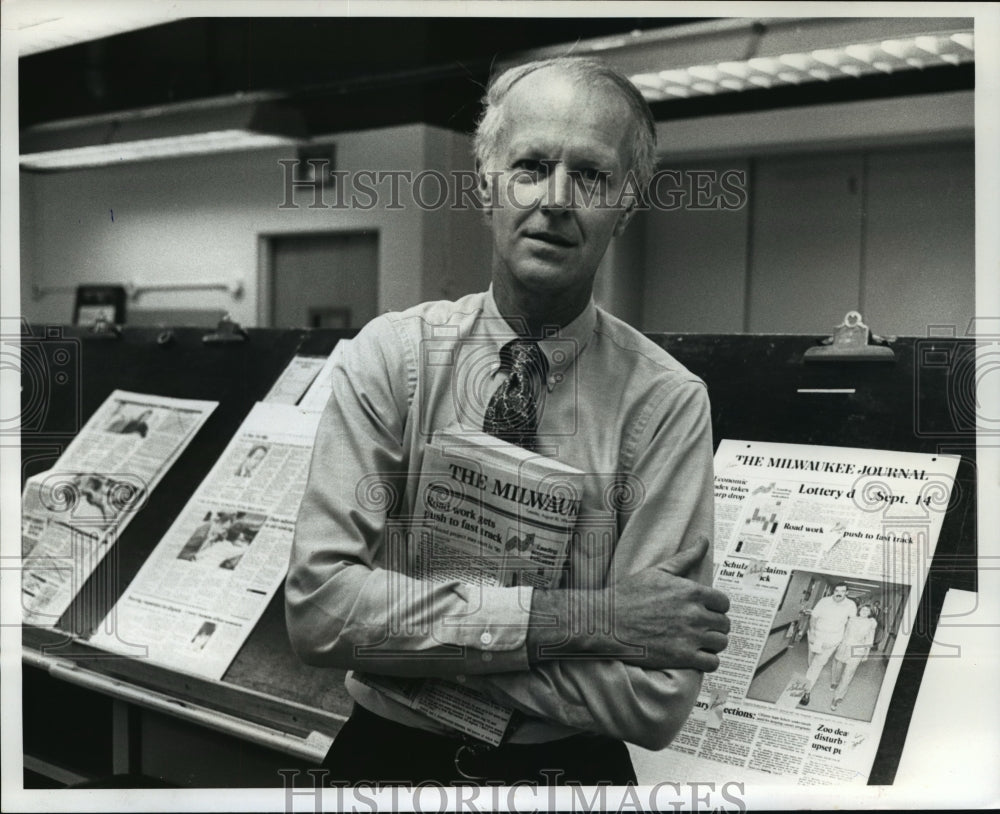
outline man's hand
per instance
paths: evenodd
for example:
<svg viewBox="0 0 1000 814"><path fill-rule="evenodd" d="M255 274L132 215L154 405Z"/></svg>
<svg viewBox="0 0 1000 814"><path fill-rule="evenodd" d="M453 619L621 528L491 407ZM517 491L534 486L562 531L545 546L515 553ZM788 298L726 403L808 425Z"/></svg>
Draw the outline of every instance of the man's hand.
<svg viewBox="0 0 1000 814"><path fill-rule="evenodd" d="M695 668L709 673L719 667L718 653L727 647L730 622L726 614L730 605L728 597L720 591L703 585L684 576L699 564L709 545L707 538L700 538L695 545L678 552L661 568L649 569L617 582L610 590L614 595L614 637L633 651L637 645L639 652L623 654L622 659L650 669Z"/></svg>
<svg viewBox="0 0 1000 814"><path fill-rule="evenodd" d="M729 619L725 614L729 607L727 595L685 577L707 555L708 539L700 538L694 546L676 553L661 567L647 569L619 580L603 590L535 590L527 639L529 659L535 662L551 658L593 657L614 658L650 669L696 669L709 672L719 668L718 655L728 645Z"/></svg>

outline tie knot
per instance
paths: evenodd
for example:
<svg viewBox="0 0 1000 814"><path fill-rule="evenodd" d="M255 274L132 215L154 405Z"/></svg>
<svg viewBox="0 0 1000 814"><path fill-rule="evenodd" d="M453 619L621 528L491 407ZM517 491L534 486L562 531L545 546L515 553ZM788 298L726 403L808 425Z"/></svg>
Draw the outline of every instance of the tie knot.
<svg viewBox="0 0 1000 814"><path fill-rule="evenodd" d="M540 381L546 379L548 363L537 342L526 339L515 339L503 346L500 351L501 368L505 370L514 371L522 375L526 375L535 380Z"/></svg>

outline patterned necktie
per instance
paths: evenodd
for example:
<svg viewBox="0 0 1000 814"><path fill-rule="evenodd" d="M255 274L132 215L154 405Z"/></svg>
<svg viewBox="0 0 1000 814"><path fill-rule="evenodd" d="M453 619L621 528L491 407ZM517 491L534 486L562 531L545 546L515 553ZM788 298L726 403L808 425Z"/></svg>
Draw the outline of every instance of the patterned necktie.
<svg viewBox="0 0 1000 814"><path fill-rule="evenodd" d="M500 349L501 370L508 370L509 374L492 397L485 412L483 430L487 433L525 448L534 451L537 445L536 435L542 406L543 386L547 373L547 362L537 343L529 340L515 339Z"/></svg>

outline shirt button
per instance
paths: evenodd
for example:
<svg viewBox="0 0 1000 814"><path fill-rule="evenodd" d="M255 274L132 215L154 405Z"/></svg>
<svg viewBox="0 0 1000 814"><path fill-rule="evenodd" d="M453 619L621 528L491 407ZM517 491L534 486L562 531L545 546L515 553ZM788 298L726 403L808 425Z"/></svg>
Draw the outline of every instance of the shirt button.
<svg viewBox="0 0 1000 814"><path fill-rule="evenodd" d="M484 662L488 662L492 661L493 655L492 657L492 653L488 652L484 652L483 654L482 652L482 661Z"/></svg>
<svg viewBox="0 0 1000 814"><path fill-rule="evenodd" d="M480 637L481 644L489 646L493 640L492 634L488 632L483 632Z"/></svg>
<svg viewBox="0 0 1000 814"><path fill-rule="evenodd" d="M464 683L466 682L466 678L464 674L460 674L456 676L456 678L459 683Z"/></svg>

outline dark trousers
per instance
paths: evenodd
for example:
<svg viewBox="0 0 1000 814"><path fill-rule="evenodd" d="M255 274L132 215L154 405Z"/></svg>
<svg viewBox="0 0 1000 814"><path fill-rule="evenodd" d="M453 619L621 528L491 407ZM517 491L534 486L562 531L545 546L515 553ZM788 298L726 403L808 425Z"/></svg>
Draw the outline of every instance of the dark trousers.
<svg viewBox="0 0 1000 814"><path fill-rule="evenodd" d="M564 784L568 781L590 786L605 782L620 786L637 781L625 743L606 736L583 734L538 744L503 744L493 747L457 737L439 735L393 722L372 713L356 704L350 717L338 734L323 765L329 770L328 783L413 784L432 781L443 785L532 782L543 786Z"/></svg>

